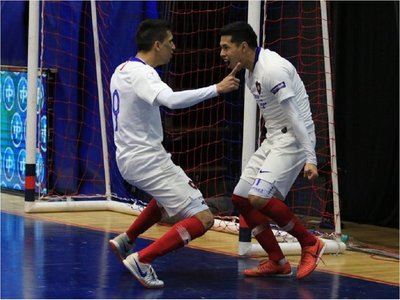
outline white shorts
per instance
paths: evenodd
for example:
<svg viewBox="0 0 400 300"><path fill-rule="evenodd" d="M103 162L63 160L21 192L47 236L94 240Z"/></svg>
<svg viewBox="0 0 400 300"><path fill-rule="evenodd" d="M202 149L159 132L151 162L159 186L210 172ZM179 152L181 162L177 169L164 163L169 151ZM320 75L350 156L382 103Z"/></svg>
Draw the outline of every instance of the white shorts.
<svg viewBox="0 0 400 300"><path fill-rule="evenodd" d="M306 161L306 158L304 149L294 136L288 132L279 136L271 142L265 139L261 145L250 159L241 175L241 179L252 185L257 183L256 179L260 179L269 183L274 186L283 198L285 198L291 187L304 166ZM313 145L315 145L315 136L311 138Z"/></svg>
<svg viewBox="0 0 400 300"><path fill-rule="evenodd" d="M123 178L128 182L151 195L156 201L159 206L165 209L166 213L171 217L177 215L184 218L187 218L207 209L208 207L204 200L203 196L199 189L194 185L192 181L185 173L181 167L177 166L169 159L166 163L160 166L153 166L150 173L140 172L140 174L135 174L135 179L131 178Z"/></svg>

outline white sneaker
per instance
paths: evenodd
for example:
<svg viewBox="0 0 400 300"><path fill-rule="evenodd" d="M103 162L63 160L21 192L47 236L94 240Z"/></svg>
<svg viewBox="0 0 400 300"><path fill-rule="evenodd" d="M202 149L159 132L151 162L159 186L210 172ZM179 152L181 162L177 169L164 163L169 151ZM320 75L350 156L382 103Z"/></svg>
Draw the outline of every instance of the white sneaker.
<svg viewBox="0 0 400 300"><path fill-rule="evenodd" d="M144 287L149 288L164 288L164 281L159 280L154 270L150 264L141 263L138 258L138 253L136 252L127 257L123 262L127 268Z"/></svg>
<svg viewBox="0 0 400 300"><path fill-rule="evenodd" d="M117 256L121 261L125 259L129 254L131 254L134 247L134 244L129 243L129 239L126 233L122 233L114 238L114 239L109 240L109 243L110 247Z"/></svg>

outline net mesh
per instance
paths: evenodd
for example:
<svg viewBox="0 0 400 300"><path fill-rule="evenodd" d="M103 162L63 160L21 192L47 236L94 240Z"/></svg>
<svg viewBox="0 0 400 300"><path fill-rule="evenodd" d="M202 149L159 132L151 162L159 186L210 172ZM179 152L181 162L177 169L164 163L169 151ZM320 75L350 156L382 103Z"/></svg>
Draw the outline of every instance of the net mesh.
<svg viewBox="0 0 400 300"><path fill-rule="evenodd" d="M287 197L286 201L297 214L304 217L317 217L322 219L322 223L330 227L333 221L333 205L330 150L328 123L327 93L326 89L321 14L319 1L301 1L297 2L275 1L266 1L265 6L266 17L263 28L265 33L264 46L279 53L293 63L304 83L309 97L315 125L317 142L316 149L318 164L319 178L311 183L300 174Z"/></svg>
<svg viewBox="0 0 400 300"><path fill-rule="evenodd" d="M210 100L184 110L164 110L165 130L165 146L172 154L173 160L181 166L198 186L215 214L224 216L233 214L233 209L230 203L230 196L236 183L239 179L241 168L241 151L243 108L243 85L239 91ZM173 26L173 34L177 49L173 60L167 68L165 78L174 90L181 90L206 86L216 83L223 79L229 72L224 63L219 56L219 30L224 24L247 17L247 2L201 1L171 1L164 4L165 17Z"/></svg>
<svg viewBox="0 0 400 300"><path fill-rule="evenodd" d="M103 165L102 160L95 157L83 154L84 149L92 148L94 152L101 153L101 144L95 142L100 136L100 121L98 109L95 105L98 100L97 94L88 86L96 86L96 80L93 72L95 67L94 61L90 60L86 55L91 46L88 38L91 33L89 2L82 4L81 10L82 14L72 5L68 2L61 2L56 5L51 2L44 2L43 7L42 26L43 24L42 39L43 46L41 66L45 68L52 68L56 70L56 78L52 108L48 113L49 119L54 121L50 127L48 148L49 156L48 166L49 168L47 185L49 186L49 195L60 195L93 194L90 188L86 189L87 182L89 185L104 184L99 174L103 174Z"/></svg>
<svg viewBox="0 0 400 300"><path fill-rule="evenodd" d="M56 197L78 197L83 198L105 196L104 161L102 155L102 147L98 92L97 88L96 71L90 1L77 2L71 1L43 1L41 7L41 57L40 64L42 68L50 68L56 71L55 81L52 91L53 96L47 113L49 121L48 144L48 174L46 184L48 188L47 198ZM110 56L112 37L110 18L111 14L111 2L96 2L99 39L99 47L100 55L103 60L102 69L102 81L106 115L105 122L108 133L112 132L111 106L109 88L110 77L114 66L105 59ZM130 200L134 198L131 194L131 187L125 183L118 172L114 157L115 147L113 141L113 134L107 134L111 183L113 195L120 200Z"/></svg>
<svg viewBox="0 0 400 300"><path fill-rule="evenodd" d="M279 53L293 63L304 82L309 95L316 128L317 142L316 150L320 177L313 182L303 179L300 174L287 197L286 201L296 214L309 223L307 227L314 227L315 220L329 228L333 228L333 216L332 189L326 95L323 44L319 1L307 2L266 1L264 9L265 16L262 29L265 34L264 46ZM243 109L243 88L238 93L200 104L187 110L165 111L167 142L167 149L171 150L173 157L197 183L216 214L224 216L235 211L229 204L232 191L239 178L241 169L241 152ZM186 2L168 2L165 6L166 17L175 25L174 34L178 48L174 60L170 65L165 77L169 84L177 90L181 89L199 87L217 82L228 72L219 56L218 37L218 29L229 22L247 19L247 2ZM262 118L260 124L260 142L264 137Z"/></svg>

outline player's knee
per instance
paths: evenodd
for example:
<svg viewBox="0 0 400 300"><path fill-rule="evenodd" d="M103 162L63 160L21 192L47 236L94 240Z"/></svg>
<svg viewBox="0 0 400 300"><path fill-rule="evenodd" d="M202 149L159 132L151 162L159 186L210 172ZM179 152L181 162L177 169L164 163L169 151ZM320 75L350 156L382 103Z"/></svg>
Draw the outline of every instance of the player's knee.
<svg viewBox="0 0 400 300"><path fill-rule="evenodd" d="M235 194L233 194L232 197L232 202L235 207L240 210L242 210L250 208L250 203L248 199L249 198L246 198L239 196Z"/></svg>
<svg viewBox="0 0 400 300"><path fill-rule="evenodd" d="M257 209L257 210L262 208L266 205L269 200L268 198L263 198L259 196L249 194L248 199L250 204L253 208Z"/></svg>
<svg viewBox="0 0 400 300"><path fill-rule="evenodd" d="M205 210L197 214L196 215L196 216L202 223L204 227L205 231L206 231L212 227L214 223L214 216L210 210L208 209L209 210Z"/></svg>
<svg viewBox="0 0 400 300"><path fill-rule="evenodd" d="M211 218L207 219L205 224L202 224L205 226L205 230L208 230L212 228L214 224L214 217L212 216Z"/></svg>
<svg viewBox="0 0 400 300"><path fill-rule="evenodd" d="M206 231L213 227L214 221L214 215L208 210L203 216L201 220Z"/></svg>

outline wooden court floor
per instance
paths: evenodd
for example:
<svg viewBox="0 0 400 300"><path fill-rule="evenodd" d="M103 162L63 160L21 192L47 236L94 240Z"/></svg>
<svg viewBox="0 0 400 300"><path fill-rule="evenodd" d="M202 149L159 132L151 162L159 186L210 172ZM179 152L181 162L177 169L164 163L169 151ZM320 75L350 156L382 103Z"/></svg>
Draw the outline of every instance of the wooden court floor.
<svg viewBox="0 0 400 300"><path fill-rule="evenodd" d="M238 240L236 235L213 231L209 231L202 237L194 241L187 247L176 251L156 260L153 265L159 277L165 281L166 287L161 290L147 290L137 283L108 249L107 240L128 228L134 216L119 213L100 211L92 212L24 213L23 197L1 193L1 298L39 298L43 299L58 298L119 298L142 299L146 298L193 299L197 298L214 299L264 299L268 298L283 299L340 299L346 298L369 299L399 299L399 260L363 252L347 251L338 255L323 255L323 261L315 272L303 281L298 281L294 278L245 278L241 275L242 269L258 264L258 258L242 258L237 255ZM347 228L350 236L355 235L366 243L377 242L383 246L398 249L398 230L350 224ZM139 250L169 229L167 225L156 225L138 240L137 246ZM288 256L295 270L299 256Z"/></svg>

